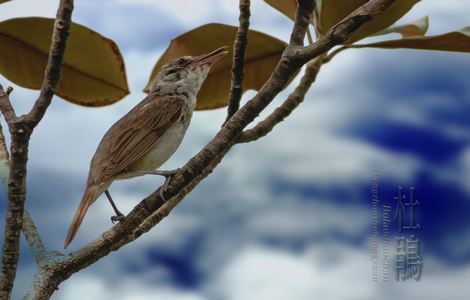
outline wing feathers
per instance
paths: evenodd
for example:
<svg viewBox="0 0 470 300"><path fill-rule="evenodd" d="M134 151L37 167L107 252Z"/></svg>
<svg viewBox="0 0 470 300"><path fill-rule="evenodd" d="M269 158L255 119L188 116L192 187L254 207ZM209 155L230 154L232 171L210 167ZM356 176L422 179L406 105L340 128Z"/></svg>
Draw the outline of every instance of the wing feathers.
<svg viewBox="0 0 470 300"><path fill-rule="evenodd" d="M89 179L94 183L98 183L108 181L131 165L151 150L168 129L176 123L180 117L186 105L182 99L172 96L158 98L152 101L147 99L143 101L112 126L103 138L92 160Z"/></svg>

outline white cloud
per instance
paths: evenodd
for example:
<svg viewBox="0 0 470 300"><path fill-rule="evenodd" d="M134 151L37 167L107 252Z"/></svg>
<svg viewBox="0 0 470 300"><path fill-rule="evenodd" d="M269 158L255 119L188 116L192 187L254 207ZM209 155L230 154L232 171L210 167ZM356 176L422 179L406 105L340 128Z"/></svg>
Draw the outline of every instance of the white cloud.
<svg viewBox="0 0 470 300"><path fill-rule="evenodd" d="M148 300L152 299L173 300L200 300L204 299L198 293L174 289L167 287L162 287L157 285L143 284L141 280L131 279L127 280L118 284L114 283L108 283L102 278L94 276L88 276L77 279L73 284L66 283L61 286L59 291L50 299L62 300L97 299L135 300Z"/></svg>

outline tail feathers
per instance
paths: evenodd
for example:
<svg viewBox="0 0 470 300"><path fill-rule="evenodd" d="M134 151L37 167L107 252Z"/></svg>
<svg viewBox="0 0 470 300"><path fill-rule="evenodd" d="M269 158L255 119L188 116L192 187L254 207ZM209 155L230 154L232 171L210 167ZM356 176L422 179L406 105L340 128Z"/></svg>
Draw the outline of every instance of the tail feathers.
<svg viewBox="0 0 470 300"><path fill-rule="evenodd" d="M103 192L100 192L97 186L88 186L84 194L77 210L74 216L66 237L64 245L65 250L72 241L76 234L79 228L88 209L99 196Z"/></svg>

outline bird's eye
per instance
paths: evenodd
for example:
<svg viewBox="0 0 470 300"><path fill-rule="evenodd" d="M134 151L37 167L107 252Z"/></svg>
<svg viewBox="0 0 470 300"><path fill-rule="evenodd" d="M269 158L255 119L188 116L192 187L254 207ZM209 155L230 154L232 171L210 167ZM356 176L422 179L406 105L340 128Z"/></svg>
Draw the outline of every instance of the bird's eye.
<svg viewBox="0 0 470 300"><path fill-rule="evenodd" d="M179 58L176 62L177 65L180 66L184 66L186 62L186 60L182 58Z"/></svg>

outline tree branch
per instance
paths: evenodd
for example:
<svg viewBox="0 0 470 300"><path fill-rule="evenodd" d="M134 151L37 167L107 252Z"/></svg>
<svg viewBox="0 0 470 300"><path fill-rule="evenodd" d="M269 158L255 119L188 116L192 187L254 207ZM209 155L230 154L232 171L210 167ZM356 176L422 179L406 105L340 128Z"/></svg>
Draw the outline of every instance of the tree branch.
<svg viewBox="0 0 470 300"><path fill-rule="evenodd" d="M244 65L245 53L248 41L248 34L250 22L250 0L240 0L239 7L240 12L239 19L239 25L235 42L234 41L233 51L232 78L227 115L225 123L238 109L243 92L243 79L244 75L243 71Z"/></svg>
<svg viewBox="0 0 470 300"><path fill-rule="evenodd" d="M8 181L8 176L10 167L8 166L10 165L9 160L9 151L8 153L5 137L3 133L3 129L0 122L0 182L4 185L5 189L5 193L7 191Z"/></svg>
<svg viewBox="0 0 470 300"><path fill-rule="evenodd" d="M40 94L33 107L26 117L27 120L31 122L33 127L42 119L51 101L60 80L63 59L64 55L71 22L71 17L73 9L73 0L61 0L54 24L54 28L51 45L49 51L49 56L47 65L45 70L45 74L41 89Z"/></svg>
<svg viewBox="0 0 470 300"><path fill-rule="evenodd" d="M10 93L13 91L13 87L8 87L6 93L4 90L2 85L0 83L0 110L2 113L7 123L8 124L12 123L17 117L15 112L11 104L11 102L9 98Z"/></svg>
<svg viewBox="0 0 470 300"><path fill-rule="evenodd" d="M19 256L20 233L23 227L24 205L26 194L26 170L28 155L28 148L31 135L34 128L43 116L52 98L60 78L60 72L71 20L71 15L73 8L73 0L61 0L58 10L54 27L48 62L45 72L45 76L40 95L33 108L27 115L16 118L7 98L2 94L2 103L1 107L5 113L5 117L10 120L9 127L11 138L11 154L8 190L8 203L5 226L2 261L2 279L0 283L0 299L9 299L10 297L16 275Z"/></svg>
<svg viewBox="0 0 470 300"><path fill-rule="evenodd" d="M289 116L294 109L298 107L299 104L303 102L306 94L315 80L322 64L322 56L306 64L305 74L303 75L299 84L296 88L279 107L276 108L270 115L260 122L253 128L245 130L240 136L237 143L247 143L258 139L268 134L279 123Z"/></svg>
<svg viewBox="0 0 470 300"><path fill-rule="evenodd" d="M370 0L362 6L358 8L337 24L330 29L326 34L322 36L313 44L305 47L296 47L289 51L288 55L293 57L298 60L300 64L304 64L314 58L329 50L334 46L343 43L348 40L351 35L363 24L371 20L388 8L395 0Z"/></svg>
<svg viewBox="0 0 470 300"><path fill-rule="evenodd" d="M291 34L289 46L303 46L304 38L309 26L313 11L315 7L316 2L312 0L298 0L295 18L294 27Z"/></svg>
<svg viewBox="0 0 470 300"><path fill-rule="evenodd" d="M36 262L39 265L44 258L46 257L47 253L44 247L42 240L29 212L25 208L23 218L23 228L22 230L28 244L32 252Z"/></svg>
<svg viewBox="0 0 470 300"><path fill-rule="evenodd" d="M42 297L49 297L60 283L70 276L130 242L157 223L159 218L171 210L172 205L178 202L198 184L203 178L207 176L236 142L244 128L254 120L259 114L287 84L288 80L306 61L322 54L342 41L336 37L351 35L348 31L356 29L371 18L359 18L354 22L354 26L336 26L334 31L307 48L308 52L301 46L313 7L313 1L305 1L299 0L297 11L298 18L303 19L295 22L290 45L286 49L272 75L258 93L234 114L226 123L213 139L177 173L172 178L164 191L157 190L144 199L128 214L124 220L108 230L88 245L70 254L65 258L43 270L45 274L35 282L35 286L40 288ZM378 6L385 10L384 0L372 0L365 5L366 9L361 10L367 14L371 10L376 11ZM342 23L350 24L350 19L345 19ZM161 216L154 216L159 211ZM167 203L165 199L171 199ZM353 13L352 18L356 18ZM37 297L33 299L43 299Z"/></svg>

